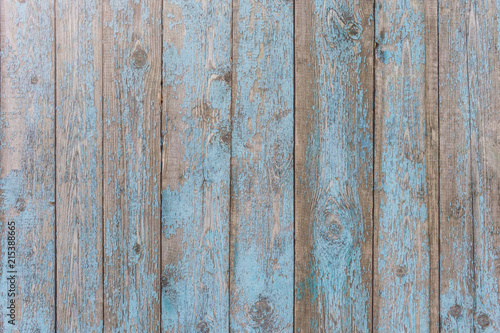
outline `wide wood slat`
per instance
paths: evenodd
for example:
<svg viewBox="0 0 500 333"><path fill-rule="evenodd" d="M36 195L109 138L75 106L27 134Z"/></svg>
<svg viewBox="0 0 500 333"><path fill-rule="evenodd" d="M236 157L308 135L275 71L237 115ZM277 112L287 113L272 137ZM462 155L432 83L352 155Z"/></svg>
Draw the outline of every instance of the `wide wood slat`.
<svg viewBox="0 0 500 333"><path fill-rule="evenodd" d="M393 0L377 0L375 18L376 22L375 37L376 48L375 93L375 199L374 240L374 332L426 332L438 330L438 321L436 317L438 273L435 259L438 253L437 228L437 202L438 170L436 160L438 153L436 141L437 115L437 37L436 5L434 1L410 0L403 5Z"/></svg>
<svg viewBox="0 0 500 333"><path fill-rule="evenodd" d="M229 330L229 227L231 128L230 118L231 92L231 1L219 0L206 3L188 0L167 0L163 5L164 48L163 53L163 144L162 159L163 165L162 194L162 329L166 332L223 332Z"/></svg>
<svg viewBox="0 0 500 333"><path fill-rule="evenodd" d="M0 256L2 260L0 271L0 305L1 310L0 331L9 332L16 330L20 332L49 332L55 329L55 247L55 106L54 1L44 0L17 1L13 0L2 0L0 4L1 62L0 77L1 108L0 115ZM6 316L12 312L8 308L12 299L15 304L15 318ZM15 244L11 244L13 234L8 231L15 231ZM14 318L14 325L8 322Z"/></svg>
<svg viewBox="0 0 500 333"><path fill-rule="evenodd" d="M56 22L56 88L57 105L56 120L57 220L57 287L57 330L61 332L103 332L103 295L102 192L102 74L101 1L80 0L71 4L64 0L57 0L56 9L58 14Z"/></svg>
<svg viewBox="0 0 500 333"><path fill-rule="evenodd" d="M103 44L103 162L104 202L103 208L104 222L104 332L160 332L160 326L160 178L161 56L161 0L140 1L104 1Z"/></svg>
<svg viewBox="0 0 500 333"><path fill-rule="evenodd" d="M372 0L362 1L357 4L346 1L325 2L301 0L296 2L296 34L295 53L296 61L295 158L295 171L296 279L295 328L301 332L369 332L371 328L372 304L372 277L373 173L373 38L374 27Z"/></svg>
<svg viewBox="0 0 500 333"><path fill-rule="evenodd" d="M442 261L441 296L441 315L443 332L475 331L480 332L495 332L500 330L500 276L499 263L500 227L498 223L500 216L500 182L498 178L498 169L500 164L498 143L499 139L500 119L498 111L500 104L498 94L500 69L499 60L498 31L500 6L496 1L444 1L440 3L440 46L441 138L442 163L441 200L442 239L441 254Z"/></svg>
<svg viewBox="0 0 500 333"><path fill-rule="evenodd" d="M230 309L231 331L290 332L293 328L294 287L293 282L294 271L293 180L293 128L294 124L293 101L293 3L286 1L234 0L233 5L233 26L232 129L230 267Z"/></svg>
<svg viewBox="0 0 500 333"><path fill-rule="evenodd" d="M500 157L500 35L500 3L496 0L329 0L0 0L0 297L0 332L489 332L500 332ZM9 322L9 303L15 301L15 325ZM15 274L15 296L9 290ZM12 249L14 222L16 245Z"/></svg>

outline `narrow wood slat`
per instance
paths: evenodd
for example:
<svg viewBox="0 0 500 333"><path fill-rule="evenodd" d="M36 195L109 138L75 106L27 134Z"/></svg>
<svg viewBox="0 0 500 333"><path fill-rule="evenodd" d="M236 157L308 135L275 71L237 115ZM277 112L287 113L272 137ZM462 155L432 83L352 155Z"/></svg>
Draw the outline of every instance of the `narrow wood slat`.
<svg viewBox="0 0 500 333"><path fill-rule="evenodd" d="M474 319L474 303L475 291L474 284L472 198L471 144L470 109L467 66L468 53L467 48L468 29L470 14L470 2L456 1L440 1L439 13L440 19L440 56L440 163L441 169L440 180L440 246L441 304L440 308L442 332L461 332L472 331Z"/></svg>
<svg viewBox="0 0 500 333"><path fill-rule="evenodd" d="M232 79L232 167L231 192L230 277L231 331L291 332L293 328L293 283L294 257L293 239L294 235L293 216L293 43L293 3L289 1L270 1L234 0L233 5L233 57L234 71Z"/></svg>
<svg viewBox="0 0 500 333"><path fill-rule="evenodd" d="M470 18L467 41L468 51L467 68L469 81L471 141L472 204L474 232L474 278L476 287L475 298L474 329L478 332L500 332L500 173L500 63L500 2L493 0L471 1Z"/></svg>
<svg viewBox="0 0 500 333"><path fill-rule="evenodd" d="M299 0L296 4L296 42L295 46L296 76L296 140L295 144L296 168L295 182L296 232L296 283L295 328L301 332L369 332L371 328L373 173L373 38L374 29L373 1L365 0L355 3L348 1L336 1L330 2Z"/></svg>
<svg viewBox="0 0 500 333"><path fill-rule="evenodd" d="M374 332L399 332L438 331L437 310L438 303L437 292L438 275L436 258L438 249L438 243L435 234L437 226L437 186L438 181L436 132L437 128L437 96L436 92L437 72L437 39L436 3L412 0L403 4L394 0L379 0L376 4L376 96L375 210L374 279Z"/></svg>
<svg viewBox="0 0 500 333"><path fill-rule="evenodd" d="M229 210L231 135L230 113L231 99L231 0L216 0L205 2L194 0L165 0L163 7L163 83L163 123L162 232L162 329L166 332L228 332L229 326Z"/></svg>
<svg viewBox="0 0 500 333"><path fill-rule="evenodd" d="M0 254L2 261L0 272L0 292L1 312L0 331L43 332L54 330L55 316L55 224L54 117L55 113L54 92L55 77L54 50L54 1L38 0L24 1L4 0L0 2L1 32L1 58L0 167L0 227L1 241ZM6 307L12 298L15 302L15 326L8 322L11 318L7 316L10 312ZM8 230L15 223L15 249L9 249ZM13 298L9 296L11 269L17 271ZM10 267L9 252L15 252L15 267Z"/></svg>
<svg viewBox="0 0 500 333"><path fill-rule="evenodd" d="M101 76L102 50L101 27L101 2L88 0L71 3L65 0L58 0L56 4L56 39L57 43L56 52L56 95L57 111L56 118L57 217L57 330L61 332L103 332L103 305L102 196L102 147Z"/></svg>
<svg viewBox="0 0 500 333"><path fill-rule="evenodd" d="M496 1L487 0L483 1L462 1L458 2L444 1L440 3L441 23L440 48L442 48L440 78L442 121L441 147L443 163L441 187L442 201L442 255L441 314L444 332L470 331L485 332L500 332L500 273L499 266L500 228L498 222L500 215L500 182L498 178L498 169L500 164L498 143L499 139L500 119L498 112L500 101L498 96L500 68L499 63L498 29L500 5Z"/></svg>
<svg viewBox="0 0 500 333"><path fill-rule="evenodd" d="M103 108L104 208L104 304L104 331L109 332L158 332L160 327L160 161L161 45L161 0L137 1L104 1L103 84Z"/></svg>

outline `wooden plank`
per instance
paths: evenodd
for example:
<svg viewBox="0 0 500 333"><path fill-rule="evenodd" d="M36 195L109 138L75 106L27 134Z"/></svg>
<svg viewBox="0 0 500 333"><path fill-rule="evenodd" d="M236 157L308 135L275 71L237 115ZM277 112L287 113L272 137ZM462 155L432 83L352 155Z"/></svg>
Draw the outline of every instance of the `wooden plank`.
<svg viewBox="0 0 500 333"><path fill-rule="evenodd" d="M474 231L474 278L476 287L475 298L474 327L475 332L500 332L500 192L500 113L500 97L497 93L500 89L500 2L492 0L471 1L470 16L467 44L468 48L468 66L471 138L472 207Z"/></svg>
<svg viewBox="0 0 500 333"><path fill-rule="evenodd" d="M444 331L451 332L466 331L495 332L500 330L500 272L498 263L500 239L498 222L500 215L500 182L498 178L498 168L500 164L498 144L500 121L498 111L500 100L496 95L500 84L498 79L500 72L498 62L499 18L500 4L494 1L476 1L458 2L444 1L439 9L443 18L440 28L442 32L440 39L443 50L441 61L443 65L440 75L442 95L442 145L443 157L442 180L442 291L441 313Z"/></svg>
<svg viewBox="0 0 500 333"><path fill-rule="evenodd" d="M163 10L164 43L163 68L164 131L163 136L162 221L162 329L166 332L224 332L229 330L229 210L231 131L230 117L231 95L231 0L216 0L205 2L194 0L165 0Z"/></svg>
<svg viewBox="0 0 500 333"><path fill-rule="evenodd" d="M295 180L296 238L296 282L295 327L298 332L371 332L372 269L373 181L373 44L374 31L373 0L364 0L356 3L348 1L336 1L330 2L299 0L296 4L296 113L295 142L296 170Z"/></svg>
<svg viewBox="0 0 500 333"><path fill-rule="evenodd" d="M140 1L122 0L104 2L103 85L103 108L104 208L105 237L104 276L104 331L109 332L123 331L146 332L158 332L160 328L160 168L161 150L160 146L161 60L161 0Z"/></svg>
<svg viewBox="0 0 500 333"><path fill-rule="evenodd" d="M437 292L438 276L436 259L438 242L434 234L437 227L437 177L438 173L436 159L438 155L436 140L437 120L437 96L436 92L437 72L437 37L436 3L412 0L403 5L394 0L379 0L376 5L376 94L375 208L374 279L374 331L383 332L438 332L437 309L438 305Z"/></svg>
<svg viewBox="0 0 500 333"><path fill-rule="evenodd" d="M102 91L101 87L102 75L101 0L81 0L71 3L65 0L58 0L56 4L56 53L56 76L57 118L56 123L57 217L57 329L62 332L103 332L103 290L102 205L102 110L101 105Z"/></svg>
<svg viewBox="0 0 500 333"><path fill-rule="evenodd" d="M293 218L293 51L293 3L289 1L273 1L237 0L233 3L233 58L234 70L232 80L233 117L231 176L230 293L231 310L230 331L290 332L293 328L293 282L294 258L293 237L294 233Z"/></svg>
<svg viewBox="0 0 500 333"><path fill-rule="evenodd" d="M55 114L54 91L55 78L54 53L54 1L38 0L22 1L2 0L0 4L1 28L1 101L0 124L0 203L1 239L0 256L2 260L0 271L0 292L1 312L0 332L47 332L55 329L55 217L54 118ZM12 299L15 305L15 326L9 323L11 311L6 308ZM8 238L8 233L15 224L15 241ZM15 262L10 261L11 252L15 252ZM13 274L16 281L9 280Z"/></svg>
<svg viewBox="0 0 500 333"><path fill-rule="evenodd" d="M467 62L468 54L467 48L468 28L470 16L470 2L454 1L441 1L439 9L440 17L440 78L440 179L440 204L441 208L440 249L441 297L440 301L441 325L443 332L463 332L472 331L474 319L474 306L475 290L474 283L472 201L471 140Z"/></svg>

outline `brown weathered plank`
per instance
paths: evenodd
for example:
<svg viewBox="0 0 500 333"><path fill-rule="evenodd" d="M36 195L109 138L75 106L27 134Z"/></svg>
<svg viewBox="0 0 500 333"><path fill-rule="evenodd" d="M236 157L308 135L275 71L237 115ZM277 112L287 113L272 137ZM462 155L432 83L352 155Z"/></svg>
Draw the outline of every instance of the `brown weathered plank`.
<svg viewBox="0 0 500 333"><path fill-rule="evenodd" d="M57 217L57 330L63 332L103 332L103 275L102 222L102 118L101 105L102 91L101 87L102 75L101 0L79 0L75 2L57 0L56 7L56 58L57 62L56 83L57 110L56 123Z"/></svg>
<svg viewBox="0 0 500 333"><path fill-rule="evenodd" d="M349 1L317 2L301 0L296 2L295 18L296 41L295 45L296 77L295 175L296 275L295 329L301 332L369 332L371 328L372 269L373 147L373 0L365 0L355 3Z"/></svg>
<svg viewBox="0 0 500 333"><path fill-rule="evenodd" d="M231 0L216 0L205 2L194 0L165 0L163 12L164 41L163 70L163 118L165 123L163 127L162 228L162 329L166 332L227 332L229 328L229 210L231 135L230 113L231 101Z"/></svg>
<svg viewBox="0 0 500 333"><path fill-rule="evenodd" d="M160 161L161 46L161 0L140 1L122 0L104 2L104 26L103 109L104 207L105 254L104 262L104 331L159 332L160 326Z"/></svg>
<svg viewBox="0 0 500 333"><path fill-rule="evenodd" d="M438 332L437 309L438 305L437 236L438 215L437 194L438 179L437 158L437 96L436 92L437 76L437 10L435 1L426 2L418 0L412 0L402 5L397 0L379 0L376 5L376 68L375 72L376 88L376 124L375 182L374 305L374 332Z"/></svg>
<svg viewBox="0 0 500 333"><path fill-rule="evenodd" d="M441 108L442 194L442 237L442 257L441 312L443 331L450 332L474 331L481 332L500 332L500 272L499 268L500 242L500 183L498 176L500 161L499 139L500 117L498 113L500 102L498 95L500 71L499 61L499 19L500 3L490 0L480 1L442 1L440 6L441 20L440 30L441 66L440 72Z"/></svg>
<svg viewBox="0 0 500 333"><path fill-rule="evenodd" d="M0 228L1 240L0 254L2 261L0 272L0 299L1 309L0 332L48 332L54 330L55 316L55 224L54 116L55 112L54 101L54 2L45 0L2 0L0 4L1 57L0 168ZM14 299L15 309L15 324L11 326L8 305ZM13 274L16 281L8 280Z"/></svg>
<svg viewBox="0 0 500 333"><path fill-rule="evenodd" d="M293 247L293 84L293 2L287 1L234 0L233 5L233 29L232 124L231 198L230 271L230 331L290 332L293 328L293 272L294 268Z"/></svg>

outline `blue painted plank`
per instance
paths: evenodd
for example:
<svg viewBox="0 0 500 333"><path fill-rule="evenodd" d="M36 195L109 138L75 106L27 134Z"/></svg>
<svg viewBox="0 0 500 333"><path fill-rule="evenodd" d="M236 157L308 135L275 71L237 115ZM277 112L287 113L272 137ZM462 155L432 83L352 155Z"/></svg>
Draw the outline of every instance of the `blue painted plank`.
<svg viewBox="0 0 500 333"><path fill-rule="evenodd" d="M470 1L441 1L439 10L440 14L440 144L441 183L440 189L441 221L441 250L440 254L441 290L441 327L444 332L471 332L473 327L475 290L474 283L472 202L471 171L471 137L467 64L468 52L467 53L468 24L470 12Z"/></svg>
<svg viewBox="0 0 500 333"><path fill-rule="evenodd" d="M64 0L57 0L56 5L56 31L57 49L56 84L57 108L56 119L57 217L57 330L61 332L103 332L103 282L102 215L102 118L101 105L102 91L101 87L102 73L101 2L97 0L90 0L71 2Z"/></svg>
<svg viewBox="0 0 500 333"><path fill-rule="evenodd" d="M241 0L233 2L233 80L232 151L230 265L231 331L262 332L291 332L293 328L293 281L294 259L293 236L293 125L293 3L289 1L269 1Z"/></svg>
<svg viewBox="0 0 500 333"><path fill-rule="evenodd" d="M168 0L164 2L163 17L163 102L163 123L162 236L162 329L166 332L227 332L229 328L229 205L231 137L230 113L231 99L231 0L217 0L202 2L191 0Z"/></svg>
<svg viewBox="0 0 500 333"><path fill-rule="evenodd" d="M161 61L161 0L138 1L132 0L114 0L104 3L103 86L103 134L104 230L104 332L160 332L160 168L161 150L160 145Z"/></svg>
<svg viewBox="0 0 500 333"><path fill-rule="evenodd" d="M55 214L54 121L55 111L54 90L55 86L54 45L54 1L38 0L22 1L12 0L2 0L0 4L1 28L1 71L0 152L0 230L1 234L0 249L1 264L0 269L0 296L1 310L0 331L39 332L53 331L55 327ZM15 246L8 238L8 233L15 224ZM7 316L12 312L7 307L12 299L15 305L15 318ZM15 262L8 260L15 251ZM15 326L8 322L13 318ZM10 279L13 274L16 279Z"/></svg>
<svg viewBox="0 0 500 333"><path fill-rule="evenodd" d="M440 5L442 35L440 39L443 51L441 58L442 68L440 75L442 95L441 105L442 115L442 134L443 178L449 181L442 182L442 263L441 314L444 331L451 332L473 331L478 332L500 332L500 280L499 259L500 229L498 222L500 215L500 182L498 178L498 168L500 164L498 142L500 123L498 112L500 100L496 93L500 87L498 62L499 58L499 47L498 42L500 27L499 13L500 5L499 1L443 1Z"/></svg>
<svg viewBox="0 0 500 333"><path fill-rule="evenodd" d="M437 180L437 147L432 139L436 134L436 91L431 88L437 83L436 68L436 3L413 0L403 2L394 0L377 0L376 5L376 21L375 40L377 44L375 71L376 88L375 113L376 122L375 177L374 297L374 332L438 332L437 311L437 272L436 255L438 250L435 236L437 220L436 190Z"/></svg>
<svg viewBox="0 0 500 333"><path fill-rule="evenodd" d="M295 147L296 165L295 188L296 226L296 281L295 326L297 332L371 332L372 273L373 177L373 38L374 29L373 1L319 1L301 0L296 3L296 140Z"/></svg>

